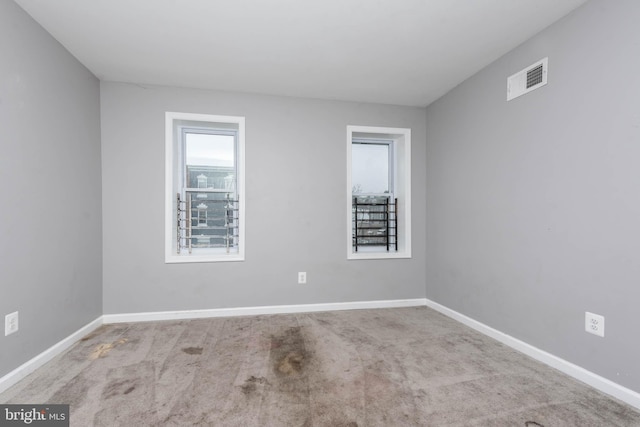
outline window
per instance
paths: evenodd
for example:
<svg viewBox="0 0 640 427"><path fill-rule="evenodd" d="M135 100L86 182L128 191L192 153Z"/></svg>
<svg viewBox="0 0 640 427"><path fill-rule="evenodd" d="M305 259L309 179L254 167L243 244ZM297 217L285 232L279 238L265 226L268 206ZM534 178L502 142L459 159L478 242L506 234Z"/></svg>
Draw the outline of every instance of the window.
<svg viewBox="0 0 640 427"><path fill-rule="evenodd" d="M347 126L347 215L348 259L405 258L411 257L411 203L410 180L410 129L355 126Z"/></svg>
<svg viewBox="0 0 640 427"><path fill-rule="evenodd" d="M244 118L182 113L166 113L166 206L165 237L165 262L199 262L244 260Z"/></svg>

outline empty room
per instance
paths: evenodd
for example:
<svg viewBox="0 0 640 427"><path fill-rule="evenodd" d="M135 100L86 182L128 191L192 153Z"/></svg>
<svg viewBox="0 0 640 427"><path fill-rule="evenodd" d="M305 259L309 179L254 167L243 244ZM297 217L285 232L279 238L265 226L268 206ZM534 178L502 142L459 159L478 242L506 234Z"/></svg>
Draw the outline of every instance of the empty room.
<svg viewBox="0 0 640 427"><path fill-rule="evenodd" d="M5 333L0 336L0 425L145 426L640 426L640 4L637 0L334 0L316 1L0 0L0 249L0 313Z"/></svg>

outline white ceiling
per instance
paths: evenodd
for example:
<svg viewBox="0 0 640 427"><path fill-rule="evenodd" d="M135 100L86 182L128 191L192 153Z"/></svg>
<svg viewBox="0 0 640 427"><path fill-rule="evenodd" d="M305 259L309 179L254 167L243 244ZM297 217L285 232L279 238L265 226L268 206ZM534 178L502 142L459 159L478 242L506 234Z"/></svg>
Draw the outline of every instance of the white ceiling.
<svg viewBox="0 0 640 427"><path fill-rule="evenodd" d="M584 0L119 0L14 0L98 77L102 80L292 96L418 106L426 106L479 70L585 2Z"/></svg>

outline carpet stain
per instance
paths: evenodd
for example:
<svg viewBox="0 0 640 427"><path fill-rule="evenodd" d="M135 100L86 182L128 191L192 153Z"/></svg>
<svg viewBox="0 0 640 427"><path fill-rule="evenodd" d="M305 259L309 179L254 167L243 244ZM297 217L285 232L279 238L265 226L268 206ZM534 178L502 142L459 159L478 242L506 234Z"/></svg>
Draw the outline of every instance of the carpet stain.
<svg viewBox="0 0 640 427"><path fill-rule="evenodd" d="M201 347L189 347L181 349L183 352L190 355L198 355L202 354L203 350L203 348Z"/></svg>
<svg viewBox="0 0 640 427"><path fill-rule="evenodd" d="M269 385L269 382L263 377L258 377L252 376L246 380L244 385L241 386L242 392L246 395L250 395L255 392L257 388L257 384L264 384Z"/></svg>
<svg viewBox="0 0 640 427"><path fill-rule="evenodd" d="M538 423L534 421L528 421L526 422L525 423L525 427L544 427L543 425Z"/></svg>
<svg viewBox="0 0 640 427"><path fill-rule="evenodd" d="M92 332L83 337L80 341L84 342L89 340L101 334L110 328L106 325L103 325Z"/></svg>
<svg viewBox="0 0 640 427"><path fill-rule="evenodd" d="M283 333L271 338L271 358L275 374L280 377L293 377L301 375L310 358L310 353L305 346L304 339L301 332L301 327L292 327L285 330Z"/></svg>
<svg viewBox="0 0 640 427"><path fill-rule="evenodd" d="M118 340L111 343L103 343L96 346L89 356L89 360L95 360L99 358L103 358L114 348L120 345L124 344L129 340L124 338Z"/></svg>
<svg viewBox="0 0 640 427"><path fill-rule="evenodd" d="M127 394L131 392L136 387L131 385L137 379L124 379L120 380L116 380L112 381L107 385L103 391L102 399L110 399L120 395Z"/></svg>
<svg viewBox="0 0 640 427"><path fill-rule="evenodd" d="M285 375L291 375L300 373L302 371L303 367L304 356L297 352L290 352L281 360L278 366L278 372Z"/></svg>

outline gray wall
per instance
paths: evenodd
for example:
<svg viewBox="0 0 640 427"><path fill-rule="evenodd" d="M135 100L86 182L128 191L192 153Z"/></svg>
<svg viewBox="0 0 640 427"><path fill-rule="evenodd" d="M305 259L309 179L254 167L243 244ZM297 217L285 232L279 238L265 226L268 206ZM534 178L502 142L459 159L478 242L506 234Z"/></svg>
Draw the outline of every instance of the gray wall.
<svg viewBox="0 0 640 427"><path fill-rule="evenodd" d="M427 297L484 323L636 391L640 391L640 344L638 306L640 299L640 59L640 3L636 0L592 1L466 81L427 109ZM549 59L549 85L506 103L506 77L548 55ZM584 311L599 313L606 317L605 339L584 332Z"/></svg>
<svg viewBox="0 0 640 427"><path fill-rule="evenodd" d="M99 81L12 1L0 0L0 176L0 194L3 200L0 215L0 322L4 327L4 315L19 310L19 332L6 337L0 332L0 377L100 316L102 308L101 233L101 203Z"/></svg>
<svg viewBox="0 0 640 427"><path fill-rule="evenodd" d="M425 297L425 193L425 109L265 96L101 82L104 245L104 314L139 312L416 298ZM246 116L246 260L242 262L164 264L164 111ZM413 259L391 260L346 260L346 128L347 124L381 126L406 127L412 128L413 172ZM308 272L308 285L297 285L297 271Z"/></svg>

